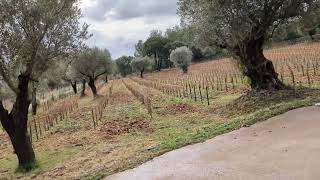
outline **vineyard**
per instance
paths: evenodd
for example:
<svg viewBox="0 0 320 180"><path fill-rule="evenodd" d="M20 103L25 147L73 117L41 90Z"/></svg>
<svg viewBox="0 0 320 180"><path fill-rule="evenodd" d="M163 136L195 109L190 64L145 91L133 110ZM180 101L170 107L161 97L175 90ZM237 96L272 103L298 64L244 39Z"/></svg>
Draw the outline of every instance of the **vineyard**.
<svg viewBox="0 0 320 180"><path fill-rule="evenodd" d="M237 112L236 116L226 111L225 107L240 99L250 90L248 79L243 76L235 60L229 59L223 59L192 65L187 75L176 69L171 69L160 72L146 74L144 79L134 76L113 80L107 83L100 81L97 87L99 98L93 100L88 88L86 92L88 96L83 99L71 94L70 88L66 88L59 91L39 95L41 102L38 115L29 117L28 131L32 138L33 145L38 153L37 159L41 168L28 174L14 174L17 161L11 147L9 139L1 128L0 133L0 179L11 179L15 178L30 179L46 179L50 178L61 179L97 179L138 165L152 158L171 150L190 144L203 141L223 133L246 126L284 112L293 108L310 105L318 100L320 80L320 43L300 44L264 51L267 57L274 62L275 68L284 84L293 86L292 90L285 91L273 94L266 94L264 101L250 111ZM272 101L274 97L288 97L291 93L295 96L287 98L284 102Z"/></svg>
<svg viewBox="0 0 320 180"><path fill-rule="evenodd" d="M249 83L245 76L243 76L239 67L235 60L231 59L220 59L222 60L199 64L197 64L192 66L190 72L186 75L177 70L171 70L147 75L145 79L141 79L137 77L133 77L130 79L141 85L158 90L165 94L179 98L188 98L194 100L195 102L199 101L203 104L208 104L220 94L242 93L249 90ZM300 44L283 48L266 50L265 53L268 59L272 60L281 80L287 85L294 87L305 87L314 88L319 87L320 83L319 82L320 75L319 71L320 65L320 45L316 43L314 44Z"/></svg>

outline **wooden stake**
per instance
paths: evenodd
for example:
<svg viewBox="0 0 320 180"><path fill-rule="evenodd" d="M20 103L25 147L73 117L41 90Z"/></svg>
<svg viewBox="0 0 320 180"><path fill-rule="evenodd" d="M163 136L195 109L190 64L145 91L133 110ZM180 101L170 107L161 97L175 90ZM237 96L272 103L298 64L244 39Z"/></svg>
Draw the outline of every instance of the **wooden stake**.
<svg viewBox="0 0 320 180"><path fill-rule="evenodd" d="M208 87L206 87L206 94L208 106L210 105L209 96Z"/></svg>
<svg viewBox="0 0 320 180"><path fill-rule="evenodd" d="M36 132L36 136L37 140L39 139L38 132L37 124L35 119L33 119L35 131Z"/></svg>

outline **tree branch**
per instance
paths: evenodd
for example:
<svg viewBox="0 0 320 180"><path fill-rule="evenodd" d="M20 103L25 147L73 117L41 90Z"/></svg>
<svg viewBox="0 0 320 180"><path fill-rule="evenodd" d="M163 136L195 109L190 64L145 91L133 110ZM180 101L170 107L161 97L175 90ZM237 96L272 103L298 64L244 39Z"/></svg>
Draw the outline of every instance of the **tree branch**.
<svg viewBox="0 0 320 180"><path fill-rule="evenodd" d="M9 77L6 73L6 70L2 61L1 56L0 59L0 74L2 77L4 82L6 82L6 83L12 91L16 94L18 93L18 89L15 87L13 83Z"/></svg>
<svg viewBox="0 0 320 180"><path fill-rule="evenodd" d="M109 70L105 70L105 71L99 74L94 77L95 80L102 75L106 74L108 71Z"/></svg>
<svg viewBox="0 0 320 180"><path fill-rule="evenodd" d="M80 74L89 78L93 78L91 76L87 75L88 74L81 72L83 71L78 71Z"/></svg>
<svg viewBox="0 0 320 180"><path fill-rule="evenodd" d="M3 105L2 100L0 100L0 120L3 127L6 131L8 131L10 126L9 121L9 114L8 112Z"/></svg>

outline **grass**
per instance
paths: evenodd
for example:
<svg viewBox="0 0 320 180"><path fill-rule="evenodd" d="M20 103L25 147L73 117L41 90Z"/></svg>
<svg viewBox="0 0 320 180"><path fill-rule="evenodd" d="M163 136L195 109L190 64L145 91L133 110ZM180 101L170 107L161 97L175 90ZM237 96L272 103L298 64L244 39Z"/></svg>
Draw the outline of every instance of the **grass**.
<svg viewBox="0 0 320 180"><path fill-rule="evenodd" d="M166 118L171 120L157 119L156 125L158 130L152 136L158 137L156 142L159 143L150 150L148 155L143 156L143 158L135 158L131 159L130 164L126 163L123 163L123 167L110 173L105 173L107 175L134 167L148 160L172 150L191 144L202 142L218 135L233 131L242 127L246 127L261 121L266 120L272 117L286 112L293 109L312 105L320 99L316 95L317 90L311 90L309 91L306 89L296 92L306 95L296 99L292 97L283 102L274 100L287 93L283 91L275 93L271 96L266 96L265 102L269 102L262 109L253 111L252 113L248 113L242 112L243 114L235 118L235 117L225 120L225 122L217 121L213 120L214 116L211 118L209 114L204 115L197 112L185 115L173 116L168 115ZM232 95L231 97L225 98L218 98L217 101L222 104L232 104L235 98L240 97L240 95ZM251 101L252 103L247 103L253 106L254 104L253 102L257 100L258 95L249 94L251 100L246 99L245 101ZM228 113L230 117L235 113L240 111L236 110ZM181 101L172 98L173 103L181 103ZM199 118L199 120L194 120L195 118ZM249 109L249 106L245 107ZM238 99L244 98L242 97Z"/></svg>
<svg viewBox="0 0 320 180"><path fill-rule="evenodd" d="M251 113L259 111L260 109L276 107L277 105L281 105L290 102L295 102L295 101L299 102L311 97L318 99L318 95L319 91L318 89L313 89L302 87L298 88L277 91L273 92L273 91L250 92L236 99L230 103L226 106L221 108L220 114L224 114L228 116L237 116L240 114L245 114L247 115Z"/></svg>
<svg viewBox="0 0 320 180"><path fill-rule="evenodd" d="M238 129L242 127L247 127L252 125L260 121L263 121L275 116L282 114L293 109L309 106L313 105L316 102L320 100L314 93L315 97L306 97L305 99L287 100L287 102L280 102L278 103L274 101L264 101L264 102L275 103L270 106L266 103L265 108L255 111L251 113L242 115L239 117L233 118L224 123L210 124L198 127L194 130L186 129L186 131L178 132L171 132L169 137L164 139L162 143L161 148L165 151L170 151L187 145L205 141L206 140L222 134L230 132ZM280 92L275 94L273 96L269 96L268 99L273 99L274 97L285 92ZM240 108L232 110L234 111L228 113L231 115L235 112L239 112Z"/></svg>
<svg viewBox="0 0 320 180"><path fill-rule="evenodd" d="M19 165L15 172L18 173L27 173L40 167L39 166L39 165L37 161L35 160L34 162L30 162L26 164L22 165Z"/></svg>
<svg viewBox="0 0 320 180"><path fill-rule="evenodd" d="M70 148L68 149L63 149L63 151L58 150L54 151L38 151L38 149L35 150L39 153L37 153L37 161L29 166L33 168L31 169L26 171L26 167L20 168L22 167L18 167L18 162L16 156L13 154L7 155L5 159L0 159L0 167L1 171L5 171L13 175L12 178L16 176L21 177L19 176L24 176L34 174L38 174L46 171L46 170L54 168L57 164L70 160L71 155L73 155L79 152L81 150L78 148Z"/></svg>
<svg viewBox="0 0 320 180"><path fill-rule="evenodd" d="M29 173L15 173L14 171L17 166L16 158L11 152L11 147L0 146L0 177L7 179L21 178L32 179L44 179L48 178L63 179L99 179L118 172L135 167L166 152L188 145L205 141L216 136L262 121L296 108L312 105L319 100L317 96L320 90L304 89L298 89L294 91L282 91L265 94L244 94L240 93L226 94L219 93L212 101L210 106L188 99L181 99L168 96L154 90L149 91L153 97L154 111L154 116L152 120L146 109L125 87L121 82L117 81L114 85L114 93L96 130L92 128L90 113L82 110L97 104L97 100L93 101L90 97L85 98L80 101L80 110L75 113L75 117L62 122L53 128L46 136L35 143L37 157L39 168ZM124 125L123 123L133 123L137 121L144 123L128 130L115 134L111 130ZM106 131L109 125L114 125Z"/></svg>

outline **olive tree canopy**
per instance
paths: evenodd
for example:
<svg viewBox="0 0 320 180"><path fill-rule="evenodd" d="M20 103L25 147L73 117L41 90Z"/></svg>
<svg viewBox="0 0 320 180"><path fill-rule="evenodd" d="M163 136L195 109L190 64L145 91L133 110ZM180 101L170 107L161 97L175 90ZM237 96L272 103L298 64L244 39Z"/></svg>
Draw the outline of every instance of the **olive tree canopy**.
<svg viewBox="0 0 320 180"><path fill-rule="evenodd" d="M151 70L152 66L152 61L150 57L146 56L144 57L135 57L131 63L132 69L136 71L140 72L140 77L143 78L143 73L148 70Z"/></svg>
<svg viewBox="0 0 320 180"><path fill-rule="evenodd" d="M192 59L193 55L192 51L187 47L185 46L181 47L180 47L172 51L170 55L170 59L173 63L174 61L175 66L180 68L182 69L184 73L186 73L188 72L188 68L191 64Z"/></svg>
<svg viewBox="0 0 320 180"><path fill-rule="evenodd" d="M275 71L272 62L266 59L263 54L263 46L265 41L270 38L274 29L282 23L293 18L299 18L303 13L307 11L310 6L318 0L233 0L179 0L179 13L182 17L182 23L192 25L198 29L199 36L205 37L204 39L220 47L226 48L232 52L234 56L238 59L243 68L244 74L249 77L252 89L259 90L263 89L272 90L285 88L278 78L278 75Z"/></svg>
<svg viewBox="0 0 320 180"><path fill-rule="evenodd" d="M134 58L135 57L129 56L123 56L115 60L118 72L122 75L121 76L125 77L130 74L132 73L132 68L131 63Z"/></svg>

